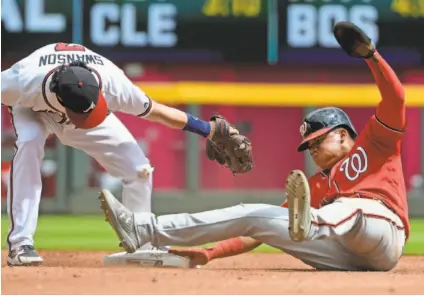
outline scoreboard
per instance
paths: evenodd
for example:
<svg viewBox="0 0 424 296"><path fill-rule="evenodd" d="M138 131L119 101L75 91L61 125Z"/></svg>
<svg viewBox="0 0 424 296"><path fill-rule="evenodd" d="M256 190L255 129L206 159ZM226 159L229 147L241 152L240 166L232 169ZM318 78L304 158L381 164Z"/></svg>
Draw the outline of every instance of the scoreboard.
<svg viewBox="0 0 424 296"><path fill-rule="evenodd" d="M347 62L342 57L332 33L332 27L336 21L347 20L355 23L369 34L383 53L387 53L400 63L411 65L422 65L424 52L424 0L60 0L2 0L2 59L17 59L46 44L60 41L82 43L89 48L114 60L134 60L160 62L247 62L266 63L270 35L268 31L273 25L278 33L274 44L277 48L280 64L286 64L302 61L311 65L330 62ZM270 14L275 14L279 20L275 23L270 23ZM275 1L277 6L269 6Z"/></svg>
<svg viewBox="0 0 424 296"><path fill-rule="evenodd" d="M158 1L124 1L120 3L108 1L98 1L91 3L86 1L85 18L91 20L90 31L85 31L83 40L96 51L106 50L110 53L116 52L115 57L131 55L143 59L150 59L180 61L250 61L260 60L266 58L267 19L266 0L172 0ZM116 22L106 26L106 22Z"/></svg>
<svg viewBox="0 0 424 296"><path fill-rule="evenodd" d="M424 39L418 36L423 36L424 20L424 0L292 0L280 1L280 61L305 61L309 63L332 63L347 62L344 53L338 50L339 47L332 33L332 28L335 22L342 21L349 21L354 23L364 30L376 44L383 54L390 55L391 59L399 64L417 65L423 62L424 48Z"/></svg>

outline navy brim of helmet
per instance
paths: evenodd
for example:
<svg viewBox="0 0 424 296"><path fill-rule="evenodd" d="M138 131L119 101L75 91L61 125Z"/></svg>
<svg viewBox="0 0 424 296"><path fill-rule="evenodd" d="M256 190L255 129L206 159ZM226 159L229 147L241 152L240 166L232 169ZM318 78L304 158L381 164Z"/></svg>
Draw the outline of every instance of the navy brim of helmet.
<svg viewBox="0 0 424 296"><path fill-rule="evenodd" d="M70 119L78 128L85 129L90 129L98 126L104 121L108 114L108 106L106 101L101 91L99 91L98 101L94 109L87 113L73 113L75 112L69 113L68 111L68 115Z"/></svg>
<svg viewBox="0 0 424 296"><path fill-rule="evenodd" d="M323 128L310 134L305 137L299 146L297 150L299 152L305 151L305 150L309 149L309 144L308 142L313 139L323 135L326 133L327 133L333 129L335 128L333 127L326 127L328 128Z"/></svg>

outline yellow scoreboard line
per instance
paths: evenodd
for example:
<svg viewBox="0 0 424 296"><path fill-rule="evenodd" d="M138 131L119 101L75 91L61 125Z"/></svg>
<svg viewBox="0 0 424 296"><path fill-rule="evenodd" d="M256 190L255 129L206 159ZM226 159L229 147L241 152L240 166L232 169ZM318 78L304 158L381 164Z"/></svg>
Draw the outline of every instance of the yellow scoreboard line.
<svg viewBox="0 0 424 296"><path fill-rule="evenodd" d="M351 107L356 106L374 106L381 100L378 88L372 84L277 84L255 83L230 83L208 82L182 82L166 83L147 82L136 84L153 99L166 104L196 104L219 105L264 106L326 106L330 105ZM420 85L405 85L407 101L407 105L411 107L424 107L424 86Z"/></svg>

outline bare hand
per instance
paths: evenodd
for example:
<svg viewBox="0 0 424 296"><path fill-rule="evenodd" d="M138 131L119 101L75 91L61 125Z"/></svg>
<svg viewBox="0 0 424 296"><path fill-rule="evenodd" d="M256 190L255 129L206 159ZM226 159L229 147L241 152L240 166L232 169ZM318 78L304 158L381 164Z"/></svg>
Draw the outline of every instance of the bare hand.
<svg viewBox="0 0 424 296"><path fill-rule="evenodd" d="M183 248L179 249L175 248L172 248L168 250L168 252L180 256L185 257L190 259L190 268L194 268L198 265L206 265L210 260L207 254L207 250L203 248Z"/></svg>

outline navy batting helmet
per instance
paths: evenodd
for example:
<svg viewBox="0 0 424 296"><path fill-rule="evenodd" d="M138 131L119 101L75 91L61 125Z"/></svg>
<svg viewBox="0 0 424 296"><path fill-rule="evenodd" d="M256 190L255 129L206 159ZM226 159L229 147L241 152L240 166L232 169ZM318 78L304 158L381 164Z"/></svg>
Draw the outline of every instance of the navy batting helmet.
<svg viewBox="0 0 424 296"><path fill-rule="evenodd" d="M354 140L356 138L357 134L347 114L342 110L338 108L332 107L328 107L326 108L321 108L313 111L307 115L304 119L300 128L300 132L303 139L298 149L299 152L303 151L309 148L308 141L320 136L336 128L341 127L345 128L349 133Z"/></svg>

